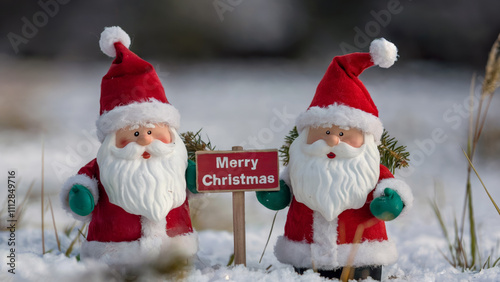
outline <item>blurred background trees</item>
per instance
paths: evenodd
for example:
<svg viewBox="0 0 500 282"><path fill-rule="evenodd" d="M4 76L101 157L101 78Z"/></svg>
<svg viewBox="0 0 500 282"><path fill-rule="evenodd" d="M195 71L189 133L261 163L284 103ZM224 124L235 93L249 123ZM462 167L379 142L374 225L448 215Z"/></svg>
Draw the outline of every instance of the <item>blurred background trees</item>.
<svg viewBox="0 0 500 282"><path fill-rule="evenodd" d="M148 57L196 60L208 60L226 58L282 57L296 59L349 52L356 49L367 51L366 45L375 37L386 37L397 45L406 59L427 59L479 66L483 65L493 40L500 30L500 0L480 0L476 1L454 0L434 1L430 0L348 1L316 0L189 0L175 1L89 0L85 1L57 0L19 1L1 1L0 8L0 30L3 39L0 43L0 54L11 56L72 60L104 59L96 43L104 26L119 25L131 35L133 42L136 35L141 38L132 44L132 50ZM30 34L27 22L31 23L37 31Z"/></svg>

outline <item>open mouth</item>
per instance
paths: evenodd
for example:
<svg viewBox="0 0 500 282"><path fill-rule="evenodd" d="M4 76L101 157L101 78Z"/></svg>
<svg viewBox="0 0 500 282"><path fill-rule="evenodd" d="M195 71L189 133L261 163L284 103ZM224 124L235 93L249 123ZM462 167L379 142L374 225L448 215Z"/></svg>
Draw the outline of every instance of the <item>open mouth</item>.
<svg viewBox="0 0 500 282"><path fill-rule="evenodd" d="M151 157L150 153L149 153L145 151L142 155L143 158L145 159L149 159Z"/></svg>
<svg viewBox="0 0 500 282"><path fill-rule="evenodd" d="M327 157L331 159L335 158L337 156L332 152L331 152L327 154Z"/></svg>

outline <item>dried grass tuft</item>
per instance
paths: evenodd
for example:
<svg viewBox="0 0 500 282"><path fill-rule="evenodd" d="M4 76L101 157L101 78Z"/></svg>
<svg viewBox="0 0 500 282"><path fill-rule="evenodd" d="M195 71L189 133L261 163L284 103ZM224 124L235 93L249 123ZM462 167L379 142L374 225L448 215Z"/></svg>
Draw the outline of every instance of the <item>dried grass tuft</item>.
<svg viewBox="0 0 500 282"><path fill-rule="evenodd" d="M482 181L473 164L473 160L485 123L490 104L495 92L500 86L500 34L491 48L485 70L485 78L483 82L478 109L474 118L474 106L472 102L475 88L475 76L473 76L470 93L471 99L470 110L469 129L467 141L467 151L463 150L468 162L467 175L464 204L462 212L461 225L459 228L456 217L454 221L454 241L451 240L441 212L436 202L431 202L431 205L438 220L444 236L448 243L449 257L441 251L446 260L454 267L463 271L478 271L482 269L496 266L500 260L500 257L492 263L491 258L499 254L493 249L486 260L482 264L481 253L479 247L479 239L477 235L475 219L471 178L471 173L473 169L490 199L500 216L500 210ZM466 245L464 239L466 220L468 220L470 242Z"/></svg>

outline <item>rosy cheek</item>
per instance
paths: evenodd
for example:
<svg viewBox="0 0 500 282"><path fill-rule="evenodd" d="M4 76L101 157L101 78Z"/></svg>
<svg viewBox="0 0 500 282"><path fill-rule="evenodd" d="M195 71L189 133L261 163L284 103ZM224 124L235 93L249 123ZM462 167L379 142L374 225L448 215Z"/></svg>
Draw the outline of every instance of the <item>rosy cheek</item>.
<svg viewBox="0 0 500 282"><path fill-rule="evenodd" d="M312 144L317 141L321 139L327 139L322 137L322 136L313 135L310 135L309 137L308 135L307 144Z"/></svg>
<svg viewBox="0 0 500 282"><path fill-rule="evenodd" d="M118 148L123 148L131 142L132 141L130 141L126 139L120 139L122 140L118 140L117 145Z"/></svg>
<svg viewBox="0 0 500 282"><path fill-rule="evenodd" d="M171 139L170 136L162 136L157 139L162 142L167 144L171 143Z"/></svg>
<svg viewBox="0 0 500 282"><path fill-rule="evenodd" d="M352 146L356 148L358 148L362 146L363 144L363 139L361 138L362 139L355 137L352 138L347 140L346 139L346 144L347 143Z"/></svg>

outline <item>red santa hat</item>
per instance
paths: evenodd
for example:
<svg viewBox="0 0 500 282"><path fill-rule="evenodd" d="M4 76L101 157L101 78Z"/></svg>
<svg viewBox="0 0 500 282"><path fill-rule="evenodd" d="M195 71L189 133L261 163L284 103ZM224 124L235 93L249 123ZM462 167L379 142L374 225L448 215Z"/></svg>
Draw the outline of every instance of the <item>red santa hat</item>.
<svg viewBox="0 0 500 282"><path fill-rule="evenodd" d="M128 49L131 42L130 37L118 26L104 28L99 43L101 49L104 54L115 58L107 74L103 77L101 85L100 116L96 122L98 139L102 142L108 134L131 125L151 123L166 123L171 127L177 130L180 123L180 115L176 108L168 102L162 85L152 65L139 57Z"/></svg>
<svg viewBox="0 0 500 282"><path fill-rule="evenodd" d="M369 93L358 77L364 70L374 65L377 65L383 68L389 68L397 59L397 49L394 44L382 38L371 41L370 53L354 53L346 55L334 57L325 74L318 86L314 97L307 111L299 115L296 121L296 125L299 132L308 127L319 127L335 125L347 128L357 128L374 136L376 142L379 143L383 130L383 126L378 116L378 110Z"/></svg>

